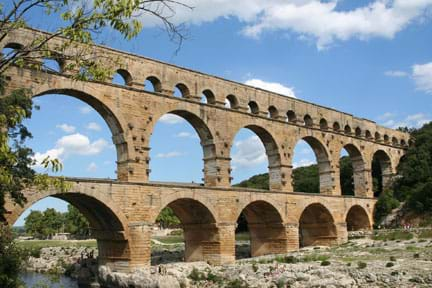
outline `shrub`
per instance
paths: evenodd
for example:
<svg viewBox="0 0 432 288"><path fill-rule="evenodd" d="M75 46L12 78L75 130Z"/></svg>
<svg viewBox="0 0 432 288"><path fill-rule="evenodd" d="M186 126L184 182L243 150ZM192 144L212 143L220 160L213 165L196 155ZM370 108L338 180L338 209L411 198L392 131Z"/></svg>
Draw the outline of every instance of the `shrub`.
<svg viewBox="0 0 432 288"><path fill-rule="evenodd" d="M328 266L332 263L330 261L326 260L325 260L321 262L321 266Z"/></svg>
<svg viewBox="0 0 432 288"><path fill-rule="evenodd" d="M399 202L395 197L394 199L393 191L389 190L386 190L381 193L375 206L375 211L374 215L375 223L380 223L384 218L386 216L394 209L398 207L399 207L400 203Z"/></svg>
<svg viewBox="0 0 432 288"><path fill-rule="evenodd" d="M255 274L258 270L259 269L257 264L255 263L252 264L252 268L254 272Z"/></svg>
<svg viewBox="0 0 432 288"><path fill-rule="evenodd" d="M200 281L204 280L205 278L203 273L198 270L198 269L194 267L188 277L190 279L197 282Z"/></svg>
<svg viewBox="0 0 432 288"><path fill-rule="evenodd" d="M298 263L299 261L296 257L292 256L288 256L284 257L284 263L293 264Z"/></svg>
<svg viewBox="0 0 432 288"><path fill-rule="evenodd" d="M235 280L231 280L226 286L226 288L247 288L249 287L247 283L246 284L243 280L237 279L233 279Z"/></svg>
<svg viewBox="0 0 432 288"><path fill-rule="evenodd" d="M418 253L416 253L412 256L416 259L420 258L420 254Z"/></svg>
<svg viewBox="0 0 432 288"><path fill-rule="evenodd" d="M367 267L367 263L360 261L357 263L357 267L360 269L363 269Z"/></svg>
<svg viewBox="0 0 432 288"><path fill-rule="evenodd" d="M396 257L394 256L390 256L390 261L395 262L396 261Z"/></svg>
<svg viewBox="0 0 432 288"><path fill-rule="evenodd" d="M389 267L387 268L392 267L395 265L393 262L388 262L387 264L386 262L386 267Z"/></svg>

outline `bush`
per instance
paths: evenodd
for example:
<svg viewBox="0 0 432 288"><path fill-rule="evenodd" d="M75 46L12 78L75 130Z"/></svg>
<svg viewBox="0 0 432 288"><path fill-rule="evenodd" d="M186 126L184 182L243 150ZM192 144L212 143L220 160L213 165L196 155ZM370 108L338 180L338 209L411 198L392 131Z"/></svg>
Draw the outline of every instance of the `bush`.
<svg viewBox="0 0 432 288"><path fill-rule="evenodd" d="M412 256L416 259L420 258L420 254L418 253L416 253Z"/></svg>
<svg viewBox="0 0 432 288"><path fill-rule="evenodd" d="M387 189L381 193L375 206L375 211L374 215L375 223L379 224L387 215L391 213L392 210L398 207L399 207L400 203L394 196L392 190Z"/></svg>
<svg viewBox="0 0 432 288"><path fill-rule="evenodd" d="M386 262L386 267L389 267L387 268L392 267L395 265L393 262L388 262L387 264Z"/></svg>
<svg viewBox="0 0 432 288"><path fill-rule="evenodd" d="M396 257L394 256L390 256L390 261L395 262L396 261Z"/></svg>
<svg viewBox="0 0 432 288"><path fill-rule="evenodd" d="M8 227L1 224L0 225L0 287L5 288L13 288L18 287L22 284L19 278L20 269L26 257L24 252L18 247L16 245L13 239L13 235L12 230Z"/></svg>
<svg viewBox="0 0 432 288"><path fill-rule="evenodd" d="M363 262L361 262L361 261L357 263L357 267L360 269L363 269L367 267L367 263Z"/></svg>
<svg viewBox="0 0 432 288"><path fill-rule="evenodd" d="M226 288L247 288L249 287L247 283L246 284L243 280L237 279L233 280L231 280L226 286Z"/></svg>
<svg viewBox="0 0 432 288"><path fill-rule="evenodd" d="M330 261L326 260L325 260L321 262L321 266L328 266L332 263Z"/></svg>

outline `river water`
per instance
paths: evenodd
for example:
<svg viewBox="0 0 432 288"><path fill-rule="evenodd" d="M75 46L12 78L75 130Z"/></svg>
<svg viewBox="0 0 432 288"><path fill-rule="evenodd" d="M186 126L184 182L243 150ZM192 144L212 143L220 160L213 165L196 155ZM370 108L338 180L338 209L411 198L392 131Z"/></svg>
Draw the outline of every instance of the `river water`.
<svg viewBox="0 0 432 288"><path fill-rule="evenodd" d="M21 279L25 282L26 287L30 288L35 287L40 287L61 288L78 288L77 281L62 275L57 276L53 276L46 274L37 273L31 272L21 272Z"/></svg>

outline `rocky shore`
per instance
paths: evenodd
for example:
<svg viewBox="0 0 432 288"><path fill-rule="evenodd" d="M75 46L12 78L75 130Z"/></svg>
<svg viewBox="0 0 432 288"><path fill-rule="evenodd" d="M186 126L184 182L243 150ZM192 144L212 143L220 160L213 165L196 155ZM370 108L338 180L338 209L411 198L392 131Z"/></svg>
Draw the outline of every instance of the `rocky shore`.
<svg viewBox="0 0 432 288"><path fill-rule="evenodd" d="M137 288L152 287L226 287L230 288L239 287L368 287L432 287L432 241L428 238L393 239L387 236L381 240L361 239L355 239L343 245L336 247L310 247L284 255L268 256L239 260L233 265L211 266L204 262L160 264L150 268L138 270L131 274L120 273L111 271L108 267L102 266L96 272L100 286L109 288L120 287L133 287ZM156 244L157 248L152 258L152 262L164 263L181 260L183 245L160 245ZM41 252L43 260L32 260L32 266L42 268L41 261L52 263L65 260L62 256L70 255L81 256L82 250L76 250L44 248ZM247 253L247 246L242 245L243 253Z"/></svg>

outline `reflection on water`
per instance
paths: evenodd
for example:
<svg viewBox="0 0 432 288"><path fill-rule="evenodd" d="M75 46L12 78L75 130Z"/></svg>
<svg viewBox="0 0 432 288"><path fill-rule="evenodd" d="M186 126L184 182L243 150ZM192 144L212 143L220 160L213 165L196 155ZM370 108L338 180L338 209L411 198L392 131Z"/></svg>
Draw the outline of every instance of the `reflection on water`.
<svg viewBox="0 0 432 288"><path fill-rule="evenodd" d="M26 287L33 288L31 287L37 288L41 287L64 288L78 288L77 281L62 275L52 277L51 275L31 272L21 272L21 278L24 282Z"/></svg>

